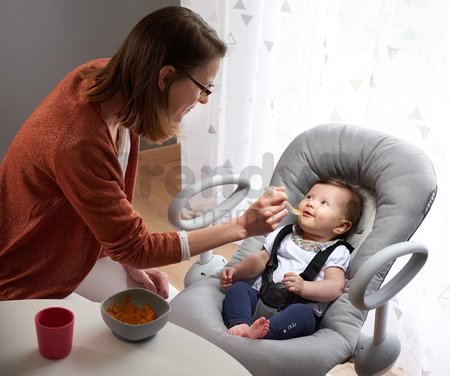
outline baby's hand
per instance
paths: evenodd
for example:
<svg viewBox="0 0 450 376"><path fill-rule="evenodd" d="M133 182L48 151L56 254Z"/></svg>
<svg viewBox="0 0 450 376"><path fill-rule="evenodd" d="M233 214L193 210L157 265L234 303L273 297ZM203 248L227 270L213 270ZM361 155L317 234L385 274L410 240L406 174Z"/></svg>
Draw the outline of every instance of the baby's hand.
<svg viewBox="0 0 450 376"><path fill-rule="evenodd" d="M289 272L284 275L284 277L282 281L285 285L287 290L296 294L300 296L301 296L303 291L304 279L298 274L293 272Z"/></svg>
<svg viewBox="0 0 450 376"><path fill-rule="evenodd" d="M232 283L236 280L237 276L237 271L236 269L232 267L228 267L221 271L220 276L220 284L222 288L227 289L231 287Z"/></svg>

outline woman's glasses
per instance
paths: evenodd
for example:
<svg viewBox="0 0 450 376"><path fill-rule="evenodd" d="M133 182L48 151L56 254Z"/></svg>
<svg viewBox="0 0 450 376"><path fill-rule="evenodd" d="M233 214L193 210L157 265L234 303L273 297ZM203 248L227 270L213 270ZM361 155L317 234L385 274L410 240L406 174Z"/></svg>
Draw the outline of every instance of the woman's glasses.
<svg viewBox="0 0 450 376"><path fill-rule="evenodd" d="M186 72L186 76L201 90L198 100L201 101L203 100L211 94L212 94L212 90L210 90L214 88L214 85L212 84L208 85L208 87L202 84L196 80L191 76L187 73Z"/></svg>

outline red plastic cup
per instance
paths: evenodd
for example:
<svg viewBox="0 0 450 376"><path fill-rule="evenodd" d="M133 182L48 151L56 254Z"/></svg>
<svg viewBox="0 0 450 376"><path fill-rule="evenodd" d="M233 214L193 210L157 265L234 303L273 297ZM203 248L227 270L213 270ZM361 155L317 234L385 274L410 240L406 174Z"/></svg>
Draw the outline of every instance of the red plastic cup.
<svg viewBox="0 0 450 376"><path fill-rule="evenodd" d="M42 356L48 359L61 359L66 357L71 353L73 339L74 315L70 310L62 307L49 307L38 312L35 316L35 322L37 337L39 351Z"/></svg>

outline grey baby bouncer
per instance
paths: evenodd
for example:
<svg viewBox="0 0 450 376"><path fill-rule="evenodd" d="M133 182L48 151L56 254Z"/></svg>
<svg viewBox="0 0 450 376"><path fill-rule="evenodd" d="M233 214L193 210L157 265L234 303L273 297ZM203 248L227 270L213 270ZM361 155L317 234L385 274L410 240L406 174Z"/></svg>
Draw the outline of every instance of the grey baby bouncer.
<svg viewBox="0 0 450 376"><path fill-rule="evenodd" d="M172 308L170 321L205 338L233 356L254 375L288 375L323 376L336 365L353 360L358 375L376 375L391 367L400 353L400 344L396 337L386 333L386 317L388 301L410 281L425 263L428 251L424 245L408 241L424 219L432 204L437 190L435 175L430 159L419 149L408 143L383 133L359 127L341 124L325 124L306 131L293 140L284 152L276 166L270 185L285 185L290 204L296 204L317 180L335 177L360 186L367 197L362 219L346 239L355 247L347 275L348 280L343 295L330 305L320 322L318 331L310 336L281 341L267 340L254 340L228 335L221 313L224 294L220 291L218 278L207 278L194 283L177 295L171 303ZM246 239L228 264L232 265L250 253L261 249L263 237ZM396 258L410 254L410 259L397 275L381 288L383 281ZM361 328L370 309L376 309L374 336L370 338L361 337ZM294 223L295 217L290 214L281 224ZM179 207L171 208L170 217L179 216Z"/></svg>

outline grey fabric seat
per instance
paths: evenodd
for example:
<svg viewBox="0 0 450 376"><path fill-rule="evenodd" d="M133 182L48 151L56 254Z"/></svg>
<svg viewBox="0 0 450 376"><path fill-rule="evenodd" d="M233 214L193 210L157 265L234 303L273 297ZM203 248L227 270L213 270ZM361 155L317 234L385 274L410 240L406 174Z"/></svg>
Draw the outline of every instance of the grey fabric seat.
<svg viewBox="0 0 450 376"><path fill-rule="evenodd" d="M424 219L434 199L437 190L435 174L430 160L420 149L406 142L386 134L364 128L342 124L324 124L311 129L297 136L286 149L275 168L271 184L285 186L291 204L296 204L317 180L335 177L360 186L367 196L363 217L347 239L355 248L351 260L344 292L341 297L329 306L322 319L318 331L311 336L282 341L266 340L253 340L228 335L221 316L223 296L217 279L209 279L195 283L182 291L171 303L172 309L170 321L200 335L218 346L238 360L254 375L324 375L335 366L349 360L354 353L367 312L355 308L350 302L348 292L352 285L352 279L361 266L373 255L389 245L409 240ZM228 264L230 265L261 249L263 237L246 239ZM393 263L380 269L369 285L367 293L378 290ZM295 217L291 215L284 219L283 224L294 223Z"/></svg>

